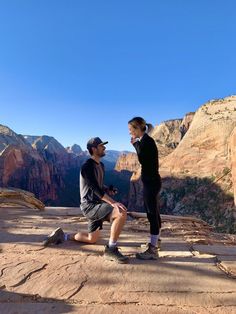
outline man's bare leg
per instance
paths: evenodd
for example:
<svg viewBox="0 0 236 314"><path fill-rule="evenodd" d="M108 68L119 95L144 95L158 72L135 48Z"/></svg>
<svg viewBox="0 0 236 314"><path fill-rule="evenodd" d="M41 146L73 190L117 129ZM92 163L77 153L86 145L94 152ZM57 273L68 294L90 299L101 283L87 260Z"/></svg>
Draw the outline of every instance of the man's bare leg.
<svg viewBox="0 0 236 314"><path fill-rule="evenodd" d="M110 234L110 238L109 242L113 242L113 243L117 242L118 239L121 232L126 221L127 216L126 212L120 212L119 209L115 208L114 209L110 215L110 221L112 222Z"/></svg>
<svg viewBox="0 0 236 314"><path fill-rule="evenodd" d="M104 256L107 260L114 261L120 263L126 263L129 261L128 257L123 255L119 250L117 246L117 241L124 225L127 215L125 211L120 211L119 208L114 208L114 209L110 215L110 220L112 224L111 227L110 235L109 244L105 246L105 249Z"/></svg>
<svg viewBox="0 0 236 314"><path fill-rule="evenodd" d="M100 230L98 229L93 232L89 233L81 232L79 232L75 234L70 234L68 240L73 240L79 242L87 243L92 244L96 243L100 235Z"/></svg>
<svg viewBox="0 0 236 314"><path fill-rule="evenodd" d="M43 242L43 246L47 246L50 244L59 244L65 242L63 241L71 240L84 243L92 244L96 243L98 239L100 234L100 230L98 229L91 233L79 232L75 234L65 234L63 230L60 228L56 228Z"/></svg>

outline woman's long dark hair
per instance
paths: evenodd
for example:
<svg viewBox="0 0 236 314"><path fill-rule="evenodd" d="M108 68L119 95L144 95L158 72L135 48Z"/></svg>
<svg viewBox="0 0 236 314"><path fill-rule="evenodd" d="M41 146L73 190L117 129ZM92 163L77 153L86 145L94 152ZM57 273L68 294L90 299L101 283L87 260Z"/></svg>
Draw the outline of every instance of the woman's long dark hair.
<svg viewBox="0 0 236 314"><path fill-rule="evenodd" d="M153 128L152 124L148 123L146 123L146 121L141 117L136 117L132 118L129 122L128 120L128 124L132 125L135 129L139 129L138 128L143 132L145 132L150 133L153 129Z"/></svg>

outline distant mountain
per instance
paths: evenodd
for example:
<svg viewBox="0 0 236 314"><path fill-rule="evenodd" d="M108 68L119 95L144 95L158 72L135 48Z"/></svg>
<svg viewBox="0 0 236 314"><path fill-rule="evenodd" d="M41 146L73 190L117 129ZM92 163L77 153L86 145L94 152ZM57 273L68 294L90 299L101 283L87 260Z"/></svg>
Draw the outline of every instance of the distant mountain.
<svg viewBox="0 0 236 314"><path fill-rule="evenodd" d="M77 144L75 144L69 147L66 147L66 149L68 153L72 153L77 155L81 155L79 154L83 153L82 148Z"/></svg>
<svg viewBox="0 0 236 314"><path fill-rule="evenodd" d="M45 135L41 136L34 136L24 135L23 137L29 142L34 149L35 149L48 160L51 158L51 160L64 159L68 159L68 154L66 149L53 137Z"/></svg>
<svg viewBox="0 0 236 314"><path fill-rule="evenodd" d="M47 205L57 205L74 206L79 205L79 173L82 160L79 156L71 156L66 150L55 138L45 135L41 136L19 135L7 127L0 125L0 186L5 187L11 187L20 188L32 192L42 201Z"/></svg>

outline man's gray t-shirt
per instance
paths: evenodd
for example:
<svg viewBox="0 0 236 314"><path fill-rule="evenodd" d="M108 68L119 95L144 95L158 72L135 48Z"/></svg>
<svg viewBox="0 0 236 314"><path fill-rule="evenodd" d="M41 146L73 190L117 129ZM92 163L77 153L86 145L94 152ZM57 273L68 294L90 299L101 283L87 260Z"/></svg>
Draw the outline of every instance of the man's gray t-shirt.
<svg viewBox="0 0 236 314"><path fill-rule="evenodd" d="M104 166L102 162L98 163L94 160L95 159L89 158L83 165L81 169L80 176L80 190L81 204L81 208L82 210L92 205L96 204L101 203L101 199L104 195L105 193L103 188L104 170Z"/></svg>

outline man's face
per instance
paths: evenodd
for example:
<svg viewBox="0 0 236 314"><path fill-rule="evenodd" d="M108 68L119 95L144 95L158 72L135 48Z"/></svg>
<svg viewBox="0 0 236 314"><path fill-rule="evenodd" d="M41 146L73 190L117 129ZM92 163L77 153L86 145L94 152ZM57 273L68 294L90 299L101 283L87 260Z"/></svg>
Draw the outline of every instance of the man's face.
<svg viewBox="0 0 236 314"><path fill-rule="evenodd" d="M105 156L105 149L106 149L105 145L104 145L101 144L97 146L94 150L94 155L95 155L101 158L101 157Z"/></svg>

